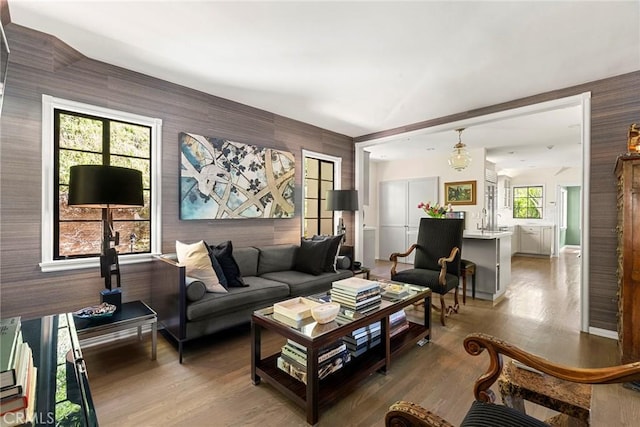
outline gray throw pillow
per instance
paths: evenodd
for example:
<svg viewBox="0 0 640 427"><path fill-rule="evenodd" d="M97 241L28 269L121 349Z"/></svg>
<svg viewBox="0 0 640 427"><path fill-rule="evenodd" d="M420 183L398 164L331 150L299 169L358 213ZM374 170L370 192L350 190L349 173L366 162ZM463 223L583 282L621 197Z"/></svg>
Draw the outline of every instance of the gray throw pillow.
<svg viewBox="0 0 640 427"><path fill-rule="evenodd" d="M305 239L303 238L296 254L296 259L294 269L298 271L314 275L320 275L324 270L325 262L328 250L331 242L327 240L317 240L317 241Z"/></svg>
<svg viewBox="0 0 640 427"><path fill-rule="evenodd" d="M334 236L332 235L314 235L311 240L327 240L330 242L325 261L323 270L326 272L330 272L337 273L336 265L337 259L340 249L341 244L343 240L343 234Z"/></svg>

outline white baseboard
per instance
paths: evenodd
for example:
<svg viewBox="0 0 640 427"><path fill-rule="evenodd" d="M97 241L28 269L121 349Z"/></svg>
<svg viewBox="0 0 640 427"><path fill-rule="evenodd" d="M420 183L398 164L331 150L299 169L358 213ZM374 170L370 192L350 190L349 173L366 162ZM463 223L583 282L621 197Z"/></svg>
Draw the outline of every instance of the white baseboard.
<svg viewBox="0 0 640 427"><path fill-rule="evenodd" d="M606 330L604 329L599 328L589 327L588 332L593 335L599 336L616 340L620 339L619 338L617 331Z"/></svg>

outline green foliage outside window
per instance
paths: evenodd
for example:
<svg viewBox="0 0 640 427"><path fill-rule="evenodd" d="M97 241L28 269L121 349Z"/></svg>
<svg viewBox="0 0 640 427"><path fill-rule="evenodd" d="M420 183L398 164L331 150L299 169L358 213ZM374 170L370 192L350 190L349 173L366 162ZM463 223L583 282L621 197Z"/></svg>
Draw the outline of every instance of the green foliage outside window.
<svg viewBox="0 0 640 427"><path fill-rule="evenodd" d="M68 206L68 188L70 167L75 165L102 164L136 169L142 172L145 206L133 209L113 209L114 227L120 234L120 243L116 248L120 254L150 252L151 240L150 210L151 192L151 127L78 114L71 112L56 110L55 117L56 134L57 190L57 205L56 220L58 224L54 247L54 258L58 259L98 255L101 249L101 213L99 209L78 208Z"/></svg>
<svg viewBox="0 0 640 427"><path fill-rule="evenodd" d="M522 186L522 187L513 187L513 218L528 219L543 219L543 186Z"/></svg>

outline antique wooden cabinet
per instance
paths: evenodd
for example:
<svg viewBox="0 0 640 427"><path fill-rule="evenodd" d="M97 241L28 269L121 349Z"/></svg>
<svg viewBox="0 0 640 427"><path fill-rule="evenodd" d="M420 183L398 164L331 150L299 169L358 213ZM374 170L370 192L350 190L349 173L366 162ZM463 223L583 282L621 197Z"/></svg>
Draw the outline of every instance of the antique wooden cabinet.
<svg viewBox="0 0 640 427"><path fill-rule="evenodd" d="M640 361L640 155L626 155L618 157L615 170L617 178L617 198L618 220L617 230L618 238L618 247L617 251L618 259L617 273L618 279L618 325L619 343L622 362Z"/></svg>

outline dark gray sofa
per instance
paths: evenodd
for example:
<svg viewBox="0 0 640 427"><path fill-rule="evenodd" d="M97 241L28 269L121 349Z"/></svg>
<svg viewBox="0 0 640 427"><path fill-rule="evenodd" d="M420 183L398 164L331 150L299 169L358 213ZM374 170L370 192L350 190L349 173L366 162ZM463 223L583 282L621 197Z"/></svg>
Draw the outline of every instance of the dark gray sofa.
<svg viewBox="0 0 640 427"><path fill-rule="evenodd" d="M237 248L233 250L233 257L236 261L246 287L228 287L228 293L203 293L195 286L200 286L197 281L186 277L185 267L179 266L173 256L162 256L154 259L151 306L157 312L159 325L178 342L179 359L182 363L183 343L192 339L207 335L235 326L250 322L252 312L289 298L309 295L329 290L333 281L353 276L352 270L337 270L337 273L325 272L318 275L314 275L294 270L296 255L299 248L297 245L272 245L270 246Z"/></svg>

